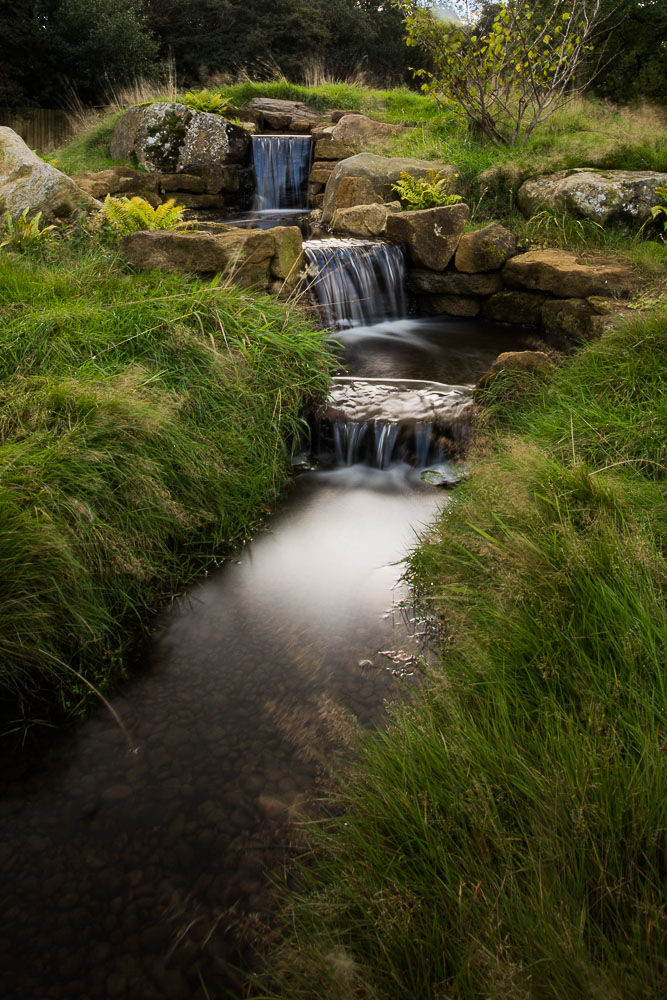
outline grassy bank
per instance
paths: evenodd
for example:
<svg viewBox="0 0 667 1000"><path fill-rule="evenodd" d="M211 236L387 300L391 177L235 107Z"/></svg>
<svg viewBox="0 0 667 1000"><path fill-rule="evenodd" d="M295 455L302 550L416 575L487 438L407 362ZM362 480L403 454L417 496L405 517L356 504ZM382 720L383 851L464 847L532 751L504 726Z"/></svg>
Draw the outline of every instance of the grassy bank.
<svg viewBox="0 0 667 1000"><path fill-rule="evenodd" d="M87 689L71 670L102 686L122 663L125 650L150 612L185 585L206 564L249 535L272 504L288 472L288 440L296 430L304 401L325 388L329 359L320 333L276 300L254 296L222 283L208 284L161 272L134 274L110 251L78 234L36 257L0 253L0 610L0 691L12 710L32 714L60 705L73 710Z"/></svg>
<svg viewBox="0 0 667 1000"><path fill-rule="evenodd" d="M658 542L664 526L665 408L661 381L667 345L667 313L635 321L562 363L548 384L508 375L493 388L489 424L480 439L473 475L412 558L410 579L426 608L445 628L438 669L432 670L420 703L396 708L387 731L368 739L358 762L343 775L333 820L311 826L315 850L289 897L285 914L286 935L256 995L284 998L521 998L656 998L664 995L662 880L664 857L664 613L659 594L665 567Z"/></svg>

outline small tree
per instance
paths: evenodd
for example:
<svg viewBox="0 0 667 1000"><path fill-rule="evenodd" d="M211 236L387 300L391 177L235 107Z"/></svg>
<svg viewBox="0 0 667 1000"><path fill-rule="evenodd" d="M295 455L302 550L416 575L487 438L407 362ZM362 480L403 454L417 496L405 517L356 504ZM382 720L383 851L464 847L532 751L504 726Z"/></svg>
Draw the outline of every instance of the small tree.
<svg viewBox="0 0 667 1000"><path fill-rule="evenodd" d="M423 7L415 0L393 0L403 13L408 46L420 46L430 54L433 70L417 69L412 72L424 81L421 89L440 103L453 101L458 104L476 128L496 144L525 143L535 127L549 118L566 99L586 88L595 74L590 62L593 40L600 22L603 0L551 0L547 4L526 0L502 0L488 30L476 33L475 28L443 16L437 17L432 9ZM589 71L583 80L578 76L586 63Z"/></svg>

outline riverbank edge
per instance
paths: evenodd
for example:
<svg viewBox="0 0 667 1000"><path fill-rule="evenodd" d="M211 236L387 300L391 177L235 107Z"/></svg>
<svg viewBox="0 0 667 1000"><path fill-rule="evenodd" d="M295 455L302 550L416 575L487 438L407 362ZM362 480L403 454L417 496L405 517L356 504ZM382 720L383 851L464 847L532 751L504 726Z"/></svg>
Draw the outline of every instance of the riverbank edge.
<svg viewBox="0 0 667 1000"><path fill-rule="evenodd" d="M438 669L430 674L419 704L394 706L387 730L368 737L357 760L346 768L334 803L335 819L308 824L313 852L286 891L282 940L249 995L278 998L504 997L659 997L665 986L661 951L664 758L664 670L661 657L666 622L660 596L666 570L659 539L664 526L664 364L667 345L667 314L664 309L630 320L561 363L547 382L525 373L504 373L490 390L472 464L473 474L413 554L408 576L416 595L444 632Z"/></svg>
<svg viewBox="0 0 667 1000"><path fill-rule="evenodd" d="M3 316L0 373L0 428L2 596L0 665L3 729L20 735L35 718L53 720L85 711L96 688L106 690L126 672L136 640L150 628L156 611L256 531L290 478L290 442L298 436L303 408L326 391L332 360L323 336L297 308L239 289L220 276L211 283L165 272L133 273L117 255L80 228L66 238L29 253L0 255L0 306Z"/></svg>

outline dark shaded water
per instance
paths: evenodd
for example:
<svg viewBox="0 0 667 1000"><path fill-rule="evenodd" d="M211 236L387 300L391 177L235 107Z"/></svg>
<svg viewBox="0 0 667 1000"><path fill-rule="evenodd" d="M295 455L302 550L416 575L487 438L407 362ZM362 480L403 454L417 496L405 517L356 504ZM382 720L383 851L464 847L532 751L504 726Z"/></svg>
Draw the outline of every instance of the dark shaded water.
<svg viewBox="0 0 667 1000"><path fill-rule="evenodd" d="M151 998L196 996L198 967L212 996L224 996L232 979L227 966L237 943L260 939L272 904L266 877L290 854L290 823L326 773L321 764L345 743L357 720L366 725L380 720L385 699L415 680L393 675L400 663L378 652L410 646L402 615L394 609L399 561L414 542L414 531L433 517L438 496L401 466L384 473L359 467L301 475L272 524L234 562L211 574L167 615L146 654L142 672L114 702L139 750L130 753L119 730L102 710L34 759L5 762L1 822L4 932L0 943L4 996L14 998L108 997Z"/></svg>

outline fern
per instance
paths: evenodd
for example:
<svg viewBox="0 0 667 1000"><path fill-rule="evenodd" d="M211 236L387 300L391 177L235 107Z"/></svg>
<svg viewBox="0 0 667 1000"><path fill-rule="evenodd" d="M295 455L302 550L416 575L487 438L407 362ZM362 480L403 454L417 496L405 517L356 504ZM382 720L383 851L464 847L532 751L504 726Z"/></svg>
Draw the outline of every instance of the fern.
<svg viewBox="0 0 667 1000"><path fill-rule="evenodd" d="M117 199L108 195L105 199L103 211L107 224L115 234L123 236L135 231L148 230L177 230L187 227L189 223L183 220L183 214L186 210L185 206L176 205L173 198L154 209L145 199L138 197Z"/></svg>
<svg viewBox="0 0 667 1000"><path fill-rule="evenodd" d="M431 168L425 177L416 178L405 171L401 172L399 181L392 185L392 189L398 193L401 200L409 209L421 209L456 204L462 201L461 196L448 193L446 189L449 183L449 178Z"/></svg>
<svg viewBox="0 0 667 1000"><path fill-rule="evenodd" d="M223 115L227 109L227 103L222 93L216 93L206 89L197 92L191 91L187 92L183 101L186 106L197 112L205 112L219 115Z"/></svg>
<svg viewBox="0 0 667 1000"><path fill-rule="evenodd" d="M57 226L51 225L40 228L40 223L42 212L37 212L32 219L28 219L28 208L25 208L20 217L14 220L8 211L4 213L0 235L0 248L8 247L19 250L25 250L47 244L56 234Z"/></svg>

